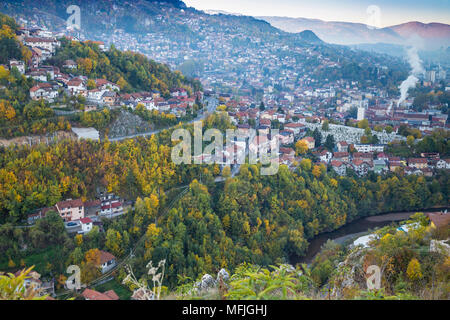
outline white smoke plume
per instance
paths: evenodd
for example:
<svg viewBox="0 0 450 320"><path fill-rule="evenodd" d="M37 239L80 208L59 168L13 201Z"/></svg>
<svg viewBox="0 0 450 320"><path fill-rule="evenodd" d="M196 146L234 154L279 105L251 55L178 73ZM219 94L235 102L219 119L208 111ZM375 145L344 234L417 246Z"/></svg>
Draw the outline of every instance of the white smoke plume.
<svg viewBox="0 0 450 320"><path fill-rule="evenodd" d="M413 46L407 50L408 60L412 68L411 73L408 78L404 81L402 83L399 87L401 96L397 104L398 107L403 101L405 101L408 95L408 91L410 88L414 88L416 84L419 80L416 76L426 73L422 65L422 62L418 54L418 49L414 46Z"/></svg>

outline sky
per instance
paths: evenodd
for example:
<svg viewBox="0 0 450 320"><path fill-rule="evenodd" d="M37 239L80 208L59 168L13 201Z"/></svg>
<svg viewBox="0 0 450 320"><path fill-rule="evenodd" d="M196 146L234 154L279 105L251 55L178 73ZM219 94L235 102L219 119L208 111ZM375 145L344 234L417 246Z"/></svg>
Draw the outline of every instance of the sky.
<svg viewBox="0 0 450 320"><path fill-rule="evenodd" d="M424 23L437 22L450 24L450 0L336 0L218 0L184 0L187 6L195 8L199 10L221 10L233 13L238 13L253 16L271 16L298 17L319 19L327 21L336 21L355 22L368 24L379 27L385 27L412 21L419 21Z"/></svg>

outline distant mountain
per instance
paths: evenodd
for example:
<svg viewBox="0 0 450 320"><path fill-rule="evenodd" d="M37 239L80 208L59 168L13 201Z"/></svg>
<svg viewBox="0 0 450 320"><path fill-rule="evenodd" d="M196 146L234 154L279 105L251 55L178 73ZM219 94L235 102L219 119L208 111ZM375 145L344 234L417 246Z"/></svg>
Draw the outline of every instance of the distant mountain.
<svg viewBox="0 0 450 320"><path fill-rule="evenodd" d="M426 24L418 22L411 22L394 26L377 29L360 23L339 22L333 21L330 22L316 19L281 17L269 17L256 17L268 22L275 27L287 32L296 33L306 30L310 30L317 34L321 39L329 43L348 45L351 44L373 44L380 43L401 45L407 43L409 38L414 36L418 36L423 39L423 47L432 50L437 49L443 46L446 47L450 45L450 25L439 23L432 23Z"/></svg>
<svg viewBox="0 0 450 320"><path fill-rule="evenodd" d="M450 25L446 24L438 23L432 23L426 24L419 22L410 22L406 23L389 27L389 29L393 30L403 38L407 38L412 36L417 35L425 39L437 39L435 40L447 39L447 41L450 37Z"/></svg>
<svg viewBox="0 0 450 320"><path fill-rule="evenodd" d="M318 43L323 42L315 33L310 30L305 30L299 33L300 38L308 42L313 43Z"/></svg>
<svg viewBox="0 0 450 320"><path fill-rule="evenodd" d="M312 42L317 43L321 40L311 32L303 34L290 34L271 25L266 21L249 16L232 14L221 11L201 11L186 6L184 2L177 0L137 0L133 1L121 0L11 0L0 2L0 11L14 17L19 21L25 21L29 24L46 27L51 31L66 32L66 21L69 15L65 10L72 5L79 5L81 12L81 34L87 39L101 40L109 43L116 33L123 32L136 35L140 37L150 32L163 34L173 38L178 37L184 40L188 39L194 41L199 40L197 25L192 21L199 21L207 25L208 29L213 31L216 29L244 36L260 37L266 41L277 41L281 36L297 41Z"/></svg>

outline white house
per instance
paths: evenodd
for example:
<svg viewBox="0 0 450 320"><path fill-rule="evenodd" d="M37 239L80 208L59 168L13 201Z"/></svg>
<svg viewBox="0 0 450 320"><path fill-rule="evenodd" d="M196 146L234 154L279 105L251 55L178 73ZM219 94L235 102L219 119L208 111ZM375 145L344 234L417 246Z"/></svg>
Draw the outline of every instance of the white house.
<svg viewBox="0 0 450 320"><path fill-rule="evenodd" d="M143 100L145 101L141 101L140 104L144 105L146 109L150 111L153 110L157 109L157 108L154 101L152 100Z"/></svg>
<svg viewBox="0 0 450 320"><path fill-rule="evenodd" d="M367 153L376 152L384 152L384 145L376 144L378 145L366 144L354 144L354 148L358 151L357 152Z"/></svg>
<svg viewBox="0 0 450 320"><path fill-rule="evenodd" d="M34 100L38 100L43 99L47 101L52 102L59 96L59 94L58 90L54 89L52 85L48 83L39 83L39 84L35 86L30 89L30 98Z"/></svg>
<svg viewBox="0 0 450 320"><path fill-rule="evenodd" d="M115 216L123 213L123 205L121 201L116 199L112 200L103 202L101 208L100 215L105 216Z"/></svg>
<svg viewBox="0 0 450 320"><path fill-rule="evenodd" d="M87 233L91 231L93 226L93 222L90 218L86 217L88 218L82 218L80 219L81 225L81 229L82 233Z"/></svg>
<svg viewBox="0 0 450 320"><path fill-rule="evenodd" d="M86 88L82 80L78 79L71 79L67 84L68 89L71 95L77 95L81 93L85 93L86 92Z"/></svg>
<svg viewBox="0 0 450 320"><path fill-rule="evenodd" d="M101 272L104 273L105 273L109 271L116 266L116 260L115 256L108 252L102 251L100 251L100 264Z"/></svg>
<svg viewBox="0 0 450 320"><path fill-rule="evenodd" d="M12 60L10 60L9 65L10 63L10 68L16 67L21 74L25 74L25 65L23 61L19 61L14 59Z"/></svg>
<svg viewBox="0 0 450 320"><path fill-rule="evenodd" d="M346 174L347 165L341 161L337 160L332 160L331 163L331 165L333 169L337 174L341 176L345 176Z"/></svg>
<svg viewBox="0 0 450 320"><path fill-rule="evenodd" d="M45 38L32 37L28 37L24 39L24 43L25 45L33 48L35 47L42 48L48 50L53 53L58 45L59 45L59 42L53 39Z"/></svg>

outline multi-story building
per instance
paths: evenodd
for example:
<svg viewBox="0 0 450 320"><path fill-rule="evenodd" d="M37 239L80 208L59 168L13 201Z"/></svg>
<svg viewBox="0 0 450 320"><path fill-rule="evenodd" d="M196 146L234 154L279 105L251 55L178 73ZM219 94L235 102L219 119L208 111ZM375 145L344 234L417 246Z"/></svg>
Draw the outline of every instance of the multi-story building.
<svg viewBox="0 0 450 320"><path fill-rule="evenodd" d="M82 200L78 199L74 200L70 199L69 200L63 201L58 202L55 206L58 212L62 219L66 222L75 220L79 220L85 216L84 209L84 204Z"/></svg>

